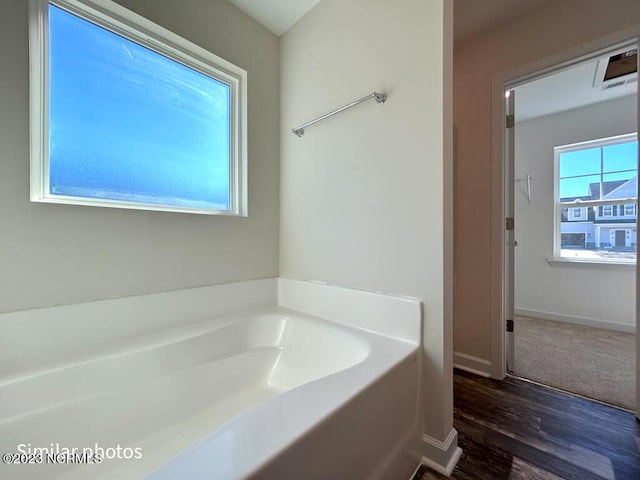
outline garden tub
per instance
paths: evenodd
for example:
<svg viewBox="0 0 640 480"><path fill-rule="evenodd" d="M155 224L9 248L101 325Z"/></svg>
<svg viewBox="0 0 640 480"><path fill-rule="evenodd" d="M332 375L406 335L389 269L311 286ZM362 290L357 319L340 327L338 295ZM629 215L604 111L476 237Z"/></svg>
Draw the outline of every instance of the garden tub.
<svg viewBox="0 0 640 480"><path fill-rule="evenodd" d="M392 470L407 472L420 461L407 453L416 441L419 364L419 343L340 323L279 306L269 306L237 314L227 315L123 339L74 359L3 376L0 380L0 452L14 455L0 470L3 479L65 478L240 479L304 478L309 479L386 478Z"/></svg>

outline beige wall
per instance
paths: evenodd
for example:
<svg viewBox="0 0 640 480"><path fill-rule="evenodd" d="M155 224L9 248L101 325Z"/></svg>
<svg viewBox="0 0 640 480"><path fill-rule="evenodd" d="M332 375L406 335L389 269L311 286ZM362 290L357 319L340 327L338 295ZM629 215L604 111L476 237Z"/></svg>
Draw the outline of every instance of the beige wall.
<svg viewBox="0 0 640 480"><path fill-rule="evenodd" d="M443 121L451 126L449 85L451 18L443 31L443 16L451 17L450 2L413 0L391 2L384 0L324 0L281 38L281 274L286 277L320 281L346 287L413 296L424 301L425 378L425 432L443 441L452 428L451 330L450 312L446 309L444 279L446 265L443 254L450 215L443 219L443 197L451 193L451 129L443 129ZM302 139L291 134L291 128L375 90L387 91L388 102L380 107L372 100L307 129Z"/></svg>
<svg viewBox="0 0 640 480"><path fill-rule="evenodd" d="M121 4L247 70L249 90L249 218L234 218L76 206L29 203L28 34L27 1L5 0L0 17L0 209L0 312L169 290L278 275L279 41L276 37L226 1L190 0L178 2L171 0L119 0Z"/></svg>
<svg viewBox="0 0 640 480"><path fill-rule="evenodd" d="M495 31L457 46L454 52L454 121L458 132L457 159L456 266L456 288L454 334L454 351L490 362L491 345L490 336L490 201L491 169L491 90L493 77L516 69L614 32L640 24L640 3L635 0L559 0L544 8Z"/></svg>
<svg viewBox="0 0 640 480"><path fill-rule="evenodd" d="M637 99L635 94L621 98L534 119L516 124L515 177L520 178L532 174L532 203L528 202L524 193L524 184L516 186L515 199L515 237L519 244L515 251L515 310L535 317L578 322L618 329L632 330L635 326L635 269L631 266L570 263L549 265L547 259L553 257L554 213L554 147L618 135L636 132L637 118Z"/></svg>

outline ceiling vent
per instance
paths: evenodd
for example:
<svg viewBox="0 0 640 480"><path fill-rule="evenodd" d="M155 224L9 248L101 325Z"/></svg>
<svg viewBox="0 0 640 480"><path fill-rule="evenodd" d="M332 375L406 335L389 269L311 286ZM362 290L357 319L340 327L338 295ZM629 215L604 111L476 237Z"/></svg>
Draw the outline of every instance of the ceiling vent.
<svg viewBox="0 0 640 480"><path fill-rule="evenodd" d="M638 81L637 77L633 77L635 78L629 78L625 80L620 80L605 84L601 88L602 91L608 90L614 88L623 86L631 83L635 83Z"/></svg>
<svg viewBox="0 0 640 480"><path fill-rule="evenodd" d="M600 87L602 91L622 86L633 82L637 82L638 58L638 53L637 48L631 48L627 47L608 55L608 56L599 60L594 81L594 87Z"/></svg>

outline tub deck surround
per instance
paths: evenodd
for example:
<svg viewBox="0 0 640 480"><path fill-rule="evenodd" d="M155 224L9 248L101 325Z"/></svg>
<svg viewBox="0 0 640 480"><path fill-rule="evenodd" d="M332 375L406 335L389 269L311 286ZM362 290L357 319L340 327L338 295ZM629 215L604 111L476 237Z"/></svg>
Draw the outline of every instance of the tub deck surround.
<svg viewBox="0 0 640 480"><path fill-rule="evenodd" d="M420 343L422 322L415 322L416 318L422 318L422 306L418 299L407 297L400 297L374 292L342 288L323 283L304 281L280 277L278 284L278 304L323 318L329 318L337 322L403 340Z"/></svg>
<svg viewBox="0 0 640 480"><path fill-rule="evenodd" d="M57 349L50 346L39 353L34 341L22 352L18 347L2 353L9 362L0 375L0 451L16 453L18 445L76 447L142 447L142 459L106 460L99 465L1 465L1 478L194 478L410 478L420 460L420 439L417 410L420 363L420 303L412 300L289 280L267 280L25 312L0 315L0 327L15 341L28 329L55 332L52 321L77 326L81 314L106 337L104 342L85 325ZM345 306L335 319L319 318L318 302ZM383 326L382 333L358 326L362 312L370 312L372 327ZM112 322L98 325L92 318L107 322L108 312L121 315ZM241 312L229 315L224 296ZM278 292L284 303L295 304L296 310L278 304ZM154 326L152 317L159 316L160 328ZM400 327L395 335L390 334L395 322ZM178 315L173 325L167 318ZM214 313L204 320L208 308ZM85 331L88 345L82 344Z"/></svg>
<svg viewBox="0 0 640 480"><path fill-rule="evenodd" d="M154 294L120 298L16 312L0 313L0 379L13 375L27 373L92 357L96 351L121 348L126 349L131 340L137 343L140 336L171 335L171 330L211 318L275 304L277 300L278 278L266 279L195 288Z"/></svg>

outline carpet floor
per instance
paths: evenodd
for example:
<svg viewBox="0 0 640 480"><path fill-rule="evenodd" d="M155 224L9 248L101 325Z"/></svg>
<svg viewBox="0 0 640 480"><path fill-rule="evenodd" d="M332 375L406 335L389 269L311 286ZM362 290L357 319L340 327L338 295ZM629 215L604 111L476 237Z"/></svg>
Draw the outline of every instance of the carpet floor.
<svg viewBox="0 0 640 480"><path fill-rule="evenodd" d="M526 317L515 317L515 349L514 374L540 383L632 410L635 410L635 374L636 338L635 334L625 333Z"/></svg>

